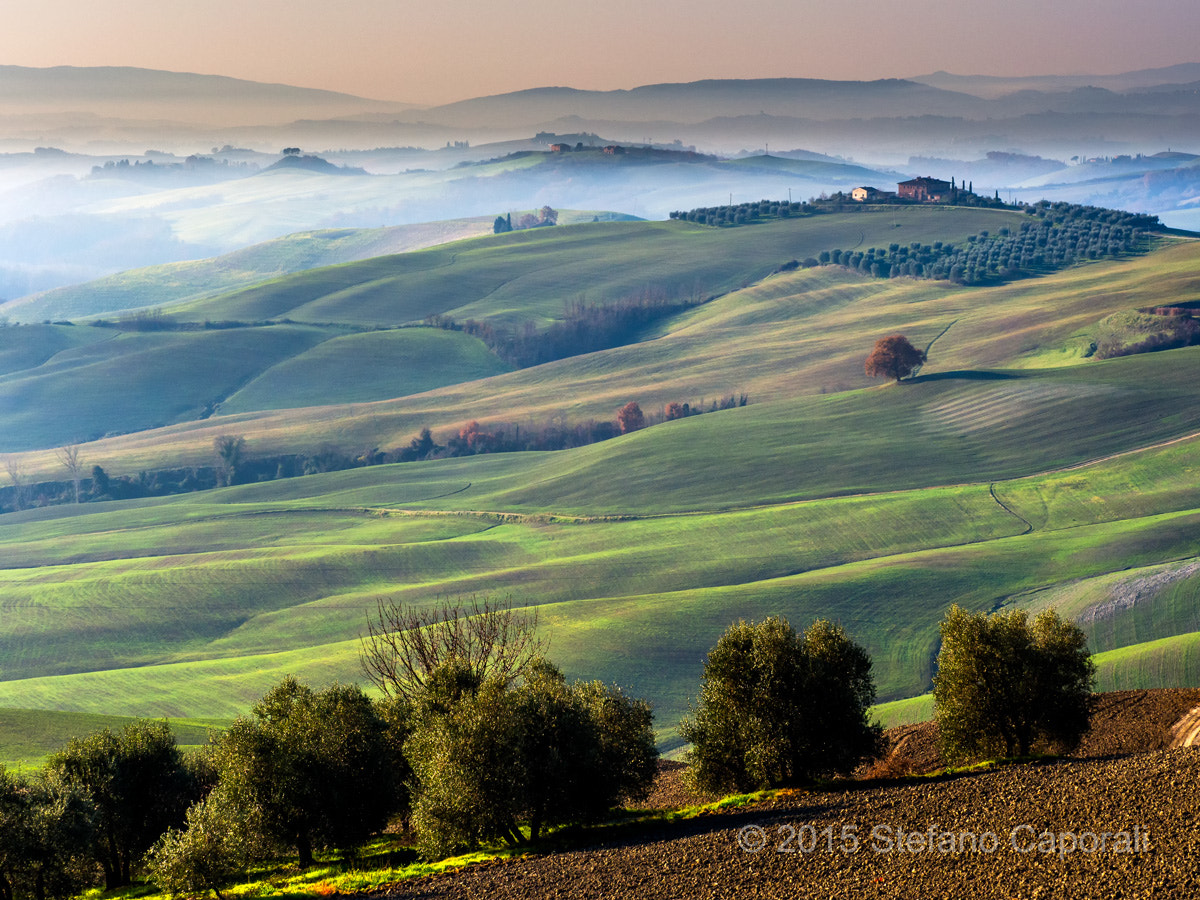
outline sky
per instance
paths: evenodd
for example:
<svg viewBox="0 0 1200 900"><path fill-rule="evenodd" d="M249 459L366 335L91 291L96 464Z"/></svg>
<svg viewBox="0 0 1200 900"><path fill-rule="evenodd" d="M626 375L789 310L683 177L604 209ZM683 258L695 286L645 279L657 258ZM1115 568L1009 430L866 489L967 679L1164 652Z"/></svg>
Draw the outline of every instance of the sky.
<svg viewBox="0 0 1200 900"><path fill-rule="evenodd" d="M212 74L339 91L372 98L431 104L554 84L600 90L709 78L801 77L857 80L924 75L938 70L984 75L1109 74L1200 60L1200 2L1190 0L724 0L178 0L6 0L0 37L0 65L118 65Z"/></svg>

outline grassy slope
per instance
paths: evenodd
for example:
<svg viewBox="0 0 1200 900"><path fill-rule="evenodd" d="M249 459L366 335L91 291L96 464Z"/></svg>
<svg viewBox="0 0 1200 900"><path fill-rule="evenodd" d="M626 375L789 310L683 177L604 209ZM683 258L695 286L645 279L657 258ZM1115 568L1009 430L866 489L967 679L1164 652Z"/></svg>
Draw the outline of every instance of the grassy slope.
<svg viewBox="0 0 1200 900"><path fill-rule="evenodd" d="M12 769L37 769L44 764L46 757L67 745L73 737L105 729L117 732L137 719L128 717L71 712L10 709L0 708L0 735L4 735L3 748L3 764ZM224 727L227 720L175 719L169 723L179 745L186 750L207 745L212 730Z"/></svg>
<svg viewBox="0 0 1200 900"><path fill-rule="evenodd" d="M0 311L22 322L95 316L148 307L161 307L244 288L281 275L319 267L406 252L492 233L493 216L374 228L349 228L299 232L209 259L172 263L123 272L85 283L63 287L1 306ZM560 210L561 223L588 221L597 216L605 220L630 218L619 214Z"/></svg>
<svg viewBox="0 0 1200 900"><path fill-rule="evenodd" d="M27 326L0 329L0 340L13 339L0 360L11 359L21 369L0 375L0 414L6 427L0 437L0 452L55 446L97 439L107 433L138 432L172 423L203 420L214 408L224 413L368 402L411 395L446 386L485 378L510 370L479 341L463 333L419 328L346 335L345 329L284 325L215 330L137 333L76 326Z"/></svg>
<svg viewBox="0 0 1200 900"><path fill-rule="evenodd" d="M893 217L866 214L825 217L723 231L678 223L601 223L546 229L451 244L444 247L307 272L218 300L176 310L183 318L254 321L281 316L328 322L405 321L444 311L514 322L559 318L569 300L718 293L760 277L791 254L832 241L858 242L868 233L885 242L891 235ZM0 412L11 410L0 451L25 450L200 419L200 413L279 363L283 366L223 409L231 414L284 407L375 401L459 383L458 403L439 397L433 408L471 405L464 418L479 418L514 405L482 396L474 380L503 370L465 336L403 336L348 339L303 356L313 345L279 340L295 329L280 327L268 330L125 334L86 351L68 351L46 361L44 352L13 356L13 367L26 358L31 365L0 379ZM573 369L582 360L532 371L498 385L505 394L524 385L561 403L563 371L578 371L586 379L570 394L589 400L592 416L618 398L611 392L632 376L674 369L694 401L709 391L737 348L723 345L740 331L743 344L751 337L735 321L713 328L701 316L673 342L604 357L602 372ZM906 210L906 237L949 238L997 221L995 211ZM757 331L783 326L784 331L753 352L755 372L774 371L781 342L793 339L800 324L791 303L772 323L762 320ZM859 308L883 287L838 272L820 275L829 302L856 300ZM12 343L46 344L38 328L12 330ZM404 366L412 375L394 381L374 364ZM356 429L337 428L318 442L343 443ZM314 416L303 413L303 442L311 447ZM161 389L166 365L176 389L168 398ZM383 436L364 436L356 452L378 445ZM49 402L62 413L50 420L39 413ZM736 387L727 375L715 389L725 394ZM753 301L765 309L773 302L766 296ZM262 342L261 355L242 352Z"/></svg>
<svg viewBox="0 0 1200 900"><path fill-rule="evenodd" d="M840 392L872 384L862 373L862 361L876 335L900 330L922 345L937 338L926 373L934 374L1001 366L1070 368L1086 361L1064 349L1074 346L1074 335L1115 310L1168 300L1195 291L1200 244L1183 242L1148 257L1082 266L1050 277L994 288L969 290L910 280L874 281L831 268L784 274L721 298L663 327L657 340L524 370L480 383L453 385L399 401L360 406L255 413L196 422L88 446L85 455L114 472L135 471L181 459L195 465L210 460L213 437L232 431L245 434L256 452L303 451L316 443L332 443L351 451L405 445L422 426L451 429L475 418L541 424L556 416L610 418L617 407L634 398L649 410L673 400L695 401L740 391L750 394L753 406L769 399ZM25 458L28 471L58 472L52 452ZM998 384L976 388L1008 392L1015 386Z"/></svg>
<svg viewBox="0 0 1200 900"><path fill-rule="evenodd" d="M841 620L873 651L884 698L919 692L927 682L938 617L949 601L983 610L1044 588L1109 576L1114 569L1191 556L1200 533L1190 494L1149 495L1133 519L1098 515L1094 525L1033 531L993 501L986 485L825 500L691 515L662 516L664 509L700 499L718 483L700 478L697 489L647 494L629 490L623 512L657 513L650 519L557 523L536 517L503 522L488 514L373 516L364 507L420 506L473 508L470 492L435 498L500 465L502 482L537 480L517 465L542 465L548 458L532 454L378 468L255 486L73 517L61 509L25 514L0 532L15 566L4 574L4 594L36 633L41 653L26 653L28 630L5 639L6 678L35 677L0 685L0 705L52 706L155 714L229 715L280 675L292 670L319 679L355 676L357 636L373 599L385 595L426 603L439 595L488 590L538 598L558 656L574 673L623 681L656 699L666 727L681 713L705 650L731 617L783 611L798 622L823 614ZM686 471L707 449L665 425L605 445L633 476L659 468L665 458ZM766 466L739 465L736 450L726 449L722 491L741 493L743 505L771 499ZM1051 418L1035 437L1016 420L988 434L996 446L1044 445L1059 431ZM864 416L859 427L826 439L818 455L852 456L873 417ZM880 473L881 480L928 480L944 473L931 469ZM86 676L46 667L53 659L69 659L76 670L117 668ZM754 407L709 417L736 426ZM1130 472L1161 450L1121 458ZM549 457L569 472L571 459L598 447ZM1177 454L1200 455L1200 441L1175 444ZM1164 366L1186 355L1182 352L1144 358ZM584 482L600 493L611 472ZM758 449L758 442L729 439L724 446ZM86 630L88 650L66 652ZM97 608L106 609L104 631L94 628ZM806 466L779 462L779 471L804 472ZM944 381L905 386L914 394ZM816 495L838 480L813 485Z"/></svg>
<svg viewBox="0 0 1200 900"><path fill-rule="evenodd" d="M302 321L400 324L436 314L481 318L516 325L528 320L547 322L561 316L565 303L582 297L591 302L609 302L646 293L671 297L721 294L756 281L784 262L835 247L887 245L897 234L888 215L849 214L780 221L747 228L722 230L680 222L602 223L539 229L301 273L215 299L184 305L177 313L188 317L253 320L286 317ZM909 209L903 230L905 240L958 239L979 229L1020 222L1019 214L983 210Z"/></svg>
<svg viewBox="0 0 1200 900"><path fill-rule="evenodd" d="M91 341L62 350L41 364L0 377L0 402L5 428L0 451L52 446L98 439L106 433L126 433L202 417L207 406L220 401L273 364L294 357L330 336L328 331L305 326L286 326L220 331L129 333L77 327L70 331L86 332ZM9 329L23 342L30 328Z"/></svg>
<svg viewBox="0 0 1200 900"><path fill-rule="evenodd" d="M687 314L650 343L491 379L473 409L505 402L528 411L571 389L612 398L667 376L671 392L687 387L689 367L709 366L699 385L745 369L774 401L674 423L577 451L478 458L361 470L142 504L29 512L0 523L5 603L23 614L5 629L0 705L229 715L286 671L321 680L356 675L358 633L373 598L384 594L424 602L446 593L494 590L539 600L557 658L574 674L618 680L655 699L667 732L693 691L703 653L732 617L784 612L799 623L819 614L840 620L874 652L883 698L919 693L926 684L938 617L952 600L980 610L1115 577L1116 570L1190 559L1200 533L1195 492L1171 478L1196 466L1200 442L1192 439L1062 473L1041 471L1200 432L1187 390L1195 349L1076 366L1055 355L1078 329L1118 306L1146 305L1198 278L1196 245L1182 245L1141 260L1090 266L1030 284L973 292L905 282L870 282L829 270L778 277ZM850 379L865 350L838 347L851 333L907 325L932 341L937 370L914 384L796 398L789 386L805 377ZM1111 617L1110 643L1191 633L1185 577L1144 605ZM367 416L308 410L305 432L363 422ZM645 515L635 520L556 521L553 513ZM979 356L989 365L1057 366L957 374ZM467 391L454 387L409 402L429 409ZM794 350L797 371L778 375L780 355ZM1172 672L1191 678L1190 658L1175 654ZM1087 306L1098 278L1112 294ZM722 340L733 341L731 358L712 359ZM94 632L94 610L105 609L107 629ZM364 508L420 509L380 517ZM374 420L392 413L389 404L374 404ZM858 497L830 496L860 491L892 494ZM529 514L506 520L484 510ZM77 675L52 661L69 658Z"/></svg>
<svg viewBox="0 0 1200 900"><path fill-rule="evenodd" d="M407 396L466 381L475 381L511 370L479 340L457 332L421 328L371 332L334 338L269 368L221 404L220 411L226 414L248 411L376 401L382 398Z"/></svg>
<svg viewBox="0 0 1200 900"><path fill-rule="evenodd" d="M312 268L414 250L447 242L491 233L492 219L475 218L373 229L343 229L300 232L210 259L166 264L119 273L87 283L59 288L5 307L7 312L23 321L86 317L145 307L159 307L252 285L271 277Z"/></svg>

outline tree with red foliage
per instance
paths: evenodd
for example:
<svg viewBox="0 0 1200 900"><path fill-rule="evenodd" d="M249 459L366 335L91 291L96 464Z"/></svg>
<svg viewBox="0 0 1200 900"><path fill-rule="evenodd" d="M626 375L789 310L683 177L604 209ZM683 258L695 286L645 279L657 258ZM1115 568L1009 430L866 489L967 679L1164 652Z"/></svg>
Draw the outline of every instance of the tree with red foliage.
<svg viewBox="0 0 1200 900"><path fill-rule="evenodd" d="M912 345L904 335L896 334L878 340L865 363L865 373L872 377L889 377L898 382L903 378L915 373L926 360L926 354Z"/></svg>
<svg viewBox="0 0 1200 900"><path fill-rule="evenodd" d="M620 430L623 434L638 430L645 426L645 417L637 401L631 401L617 411L617 419Z"/></svg>

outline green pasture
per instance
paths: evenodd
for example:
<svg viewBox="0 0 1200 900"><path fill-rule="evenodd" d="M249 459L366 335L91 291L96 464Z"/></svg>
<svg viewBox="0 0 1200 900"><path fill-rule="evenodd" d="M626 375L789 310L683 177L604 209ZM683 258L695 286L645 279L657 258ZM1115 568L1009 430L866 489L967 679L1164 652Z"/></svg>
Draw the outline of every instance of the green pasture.
<svg viewBox="0 0 1200 900"><path fill-rule="evenodd" d="M0 452L91 441L110 433L137 432L183 420L196 420L264 368L302 352L328 337L328 332L311 327L283 325L266 328L185 332L125 332L79 327L64 330L89 333L93 340L60 351L39 365L0 376L0 408L4 427L0 432ZM36 328L11 327L0 336L38 344L41 339Z"/></svg>
<svg viewBox="0 0 1200 900"><path fill-rule="evenodd" d="M918 723L932 720L935 715L932 693L927 693L919 696L877 704L871 711L871 717L885 728L890 728L900 725Z"/></svg>
<svg viewBox="0 0 1200 900"><path fill-rule="evenodd" d="M211 519L196 518L187 503L154 506L147 514L158 525L145 525L128 512L62 519L63 533L48 537L56 521L7 532L4 543L9 567L0 571L0 591L20 614L19 624L0 624L4 679L216 656L256 654L357 637L376 596L427 604L438 597L501 592L538 605L755 583L847 562L929 547L961 544L1016 533L1018 524L978 488L877 498L828 501L732 512L721 515L562 523L519 520L504 523L485 516L380 516L371 512L269 509L253 504L209 508ZM45 651L80 644L70 653Z"/></svg>
<svg viewBox="0 0 1200 900"><path fill-rule="evenodd" d="M893 216L871 213L828 215L777 221L740 229L718 229L678 221L581 224L503 234L394 256L303 272L221 297L171 308L180 317L251 320L286 317L301 321L365 324L402 324L434 315L482 319L518 326L529 320L542 325L561 317L566 303L578 300L602 304L645 295L673 299L719 295L760 280L784 262L838 247L886 245L902 232L905 240L961 240L977 230L1020 223L1021 214L986 210L912 208L901 213L902 227L894 227Z"/></svg>
<svg viewBox="0 0 1200 900"><path fill-rule="evenodd" d="M1098 690L1112 690L1200 686L1200 631L1168 637L1101 653L1096 655Z"/></svg>
<svg viewBox="0 0 1200 900"><path fill-rule="evenodd" d="M1083 265L1064 273L999 287L970 289L908 279L874 280L831 267L777 275L677 317L641 343L472 382L455 384L396 400L312 409L246 412L175 425L146 434L108 439L87 448L88 455L112 472L136 472L153 466L208 463L214 436L232 431L245 435L254 453L304 452L325 442L356 454L370 448L404 446L423 426L450 431L473 419L538 428L553 420L579 421L610 417L631 398L652 412L673 401L695 403L734 393L748 393L752 408L768 401L831 396L875 384L863 374L862 362L877 336L900 331L922 346L934 341L924 376L955 379L972 392L1005 399L989 408L993 417L1028 400L1045 410L1070 408L1071 384L1046 389L1039 397L1017 396L1033 382L982 383L991 369L1016 369L1008 375L1047 378L1085 378L1070 371L1098 371L1101 364L1078 355L1075 335L1116 310L1164 301L1164 292L1186 293L1200 277L1200 243L1178 242L1148 256ZM1129 369L1105 369L1121 380L1127 371L1137 391L1154 391L1154 378L1187 378L1182 364L1158 362L1157 354L1103 363L1131 365ZM963 432L972 411L969 403L937 410L939 418L920 425ZM27 470L58 473L52 452L27 457ZM1099 384L1086 404L1092 412L1104 408ZM1163 409L1166 419L1154 430L1160 435L1178 412ZM983 420L972 433L981 436L992 423ZM753 232L757 227L719 233Z"/></svg>
<svg viewBox="0 0 1200 900"><path fill-rule="evenodd" d="M366 402L421 393L443 386L482 379L511 370L477 339L459 332L425 328L416 328L354 334L334 338L272 366L220 404L222 414L259 410Z"/></svg>
<svg viewBox="0 0 1200 900"><path fill-rule="evenodd" d="M91 317L136 309L161 307L246 287L280 275L318 267L419 249L437 244L492 233L491 216L369 229L333 229L300 232L208 259L172 263L122 272L86 283L58 288L10 307L12 315L24 323L37 320Z"/></svg>
<svg viewBox="0 0 1200 900"><path fill-rule="evenodd" d="M671 400L695 402L745 390L749 406L682 419L572 451L484 456L366 468L153 500L33 509L0 518L0 707L114 715L231 718L286 673L318 683L359 679L358 643L368 612L381 597L425 605L447 596L493 593L536 607L554 659L572 676L617 682L654 702L662 746L676 746L675 724L698 689L703 655L732 620L783 614L800 627L819 616L840 622L872 652L881 702L918 697L928 689L940 618L952 602L976 610L1054 605L1081 620L1102 657L1102 685L1200 683L1190 635L1198 634L1200 409L1194 401L1195 348L1102 361L1084 358L1078 344L1101 319L1200 284L1200 244L1174 242L1145 257L1085 265L1042 279L980 290L901 279L877 281L829 268L761 277L768 262L808 255L795 222L721 231L676 223L589 225L502 236L308 273L220 299L251 318L306 310L314 321L452 301L495 317L559 316L572 271L608 285L587 299L615 299L657 260L666 267L657 284L689 291L679 273L723 241L743 255L722 269L731 292L660 325L642 343L516 372L492 374L480 349L461 334L412 329L364 333L296 325L230 331L112 335L101 345L55 347L69 329L42 329L13 365L39 364L0 379L13 404L67 410L78 420L140 374L165 383L211 365L229 414L82 446L81 461L117 471L211 459L214 435L245 434L248 453L403 446L423 424L444 432L472 419L526 426L604 415L632 399L652 413ZM869 382L861 362L876 337L896 330L932 349L919 379L898 385ZM199 374L147 403L147 418L202 399ZM913 210L897 231L946 230L949 210ZM425 391L371 403L343 393L365 382L374 391ZM866 236L863 215L813 219ZM92 381L75 396L56 374L77 371ZM343 404L265 411L273 400ZM46 453L19 459L62 475ZM477 381L437 383L477 364ZM880 709L900 722L920 704ZM489 282L498 266L519 284Z"/></svg>
<svg viewBox="0 0 1200 900"><path fill-rule="evenodd" d="M901 330L922 346L936 340L925 372L941 376L1003 366L1031 368L1030 363L1091 368L1095 362L1067 355L1077 333L1117 309L1164 301L1163 291L1185 292L1198 267L1199 244L1183 241L1145 257L1080 266L1070 272L996 288L968 289L907 279L873 280L832 267L777 275L678 317L640 343L477 381L467 380L391 401L378 399L395 387L384 371L370 377L380 392L368 408L358 402L312 409L251 411L243 396L237 417L196 418L215 399L205 380L241 388L248 380L243 358L224 371L224 356L178 355L176 377L192 405L157 422L178 421L152 433L108 438L86 449L93 462L116 474L163 466L208 464L214 436L232 431L246 435L257 453L310 452L314 445L329 444L355 455L373 447L404 446L422 426L455 430L470 419L505 421L536 428L557 419L611 418L615 409L634 398L651 412L672 401L695 403L732 393L748 393L752 403L853 390L873 383L862 373L862 361L876 336ZM32 370L7 375L15 402L32 395L32 385L66 403L74 415L32 425L33 433L25 435L19 414L6 435L11 447L49 446L153 423L163 404L160 369L125 365L117 356L127 345L109 340L118 391L108 391L101 404L82 402L100 388L94 378L77 395L70 389L75 374L51 364L48 372ZM439 373L443 381L474 378L481 369L468 363L459 373L432 352L411 356L413 368ZM291 402L338 403L338 392L328 379L314 392L295 390ZM60 469L51 451L25 459L26 471L59 478ZM330 367L362 365L352 352L339 360L329 347L319 357ZM263 359L250 378L291 357ZM226 332L233 347L259 332ZM109 412L128 424L122 429L104 429ZM756 231L759 226L718 232L726 235ZM104 374L102 359L87 374ZM288 379L271 379L281 390L289 387Z"/></svg>
<svg viewBox="0 0 1200 900"><path fill-rule="evenodd" d="M135 721L136 717L128 717L48 710L32 710L0 708L0 765L10 769L40 769L48 756L64 748L73 738L105 729L116 732ZM167 721L179 745L186 750L206 746L212 732L227 725L227 720L176 719Z"/></svg>
<svg viewBox="0 0 1200 900"><path fill-rule="evenodd" d="M2 572L7 609L21 611L19 629L5 629L0 705L158 716L231 716L286 673L321 682L358 679L357 639L377 597L422 603L483 590L536 604L554 656L572 676L613 680L654 701L664 744L696 689L703 655L730 621L782 613L801 625L819 616L838 620L873 653L881 700L917 695L927 688L939 619L952 601L977 610L1023 601L1033 592L1111 575L1115 570L1191 558L1200 534L1200 513L1183 512L1028 535L980 486L829 500L695 516L569 522L462 516L393 516L295 511L268 515L255 503L239 503L223 539L240 533L245 549L179 554L127 553L126 558L59 566L38 563L89 541L74 518L36 522L39 538L21 567ZM114 547L124 542L108 533L123 519L134 537L158 530L182 543L203 543L205 523L193 503L178 501L146 509L145 519L99 512L91 527ZM1178 620L1151 617L1131 635L1144 642L1180 625ZM61 537L52 536L56 521L72 527ZM22 651L32 645L50 649L34 656Z"/></svg>
<svg viewBox="0 0 1200 900"><path fill-rule="evenodd" d="M40 366L60 353L94 342L108 339L112 334L97 330L57 325L40 324L17 328L9 326L0 327L0 377Z"/></svg>
<svg viewBox="0 0 1200 900"><path fill-rule="evenodd" d="M130 332L89 327L52 327L54 336L64 332L91 339L52 353L59 341L47 340L45 326L22 326L0 329L0 343L11 338L13 359L23 350L33 364L0 377L0 409L5 428L0 434L0 452L87 442L111 433L140 432L176 422L205 420L216 407L226 414L254 410L362 403L420 393L449 384L486 378L510 370L478 340L462 333L424 328L349 334L342 329L287 325L174 332Z"/></svg>

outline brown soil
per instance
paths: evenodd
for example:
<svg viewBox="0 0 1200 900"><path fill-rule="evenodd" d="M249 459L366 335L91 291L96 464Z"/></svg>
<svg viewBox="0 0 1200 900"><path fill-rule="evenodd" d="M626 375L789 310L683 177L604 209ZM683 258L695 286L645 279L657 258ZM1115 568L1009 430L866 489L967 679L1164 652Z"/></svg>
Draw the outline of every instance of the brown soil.
<svg viewBox="0 0 1200 900"><path fill-rule="evenodd" d="M848 782L831 790L782 792L772 801L602 840L589 847L479 866L399 884L386 898L706 898L885 897L889 898L1140 897L1192 898L1200 895L1200 748L1168 749L1172 724L1200 702L1200 691L1121 692L1097 697L1092 731L1073 759L1007 766L984 772L893 782ZM928 724L892 729L896 764L927 771L936 757L936 727ZM671 807L693 802L681 781L682 767L665 763L651 806Z"/></svg>
<svg viewBox="0 0 1200 900"><path fill-rule="evenodd" d="M1191 710L1200 705L1200 689L1163 689L1118 691L1093 695L1089 732L1070 756L1077 758L1092 758L1139 753L1173 747L1173 726ZM859 773L859 777L873 779L931 773L947 767L940 754L938 728L934 722L893 727L885 733L889 743L889 755Z"/></svg>

